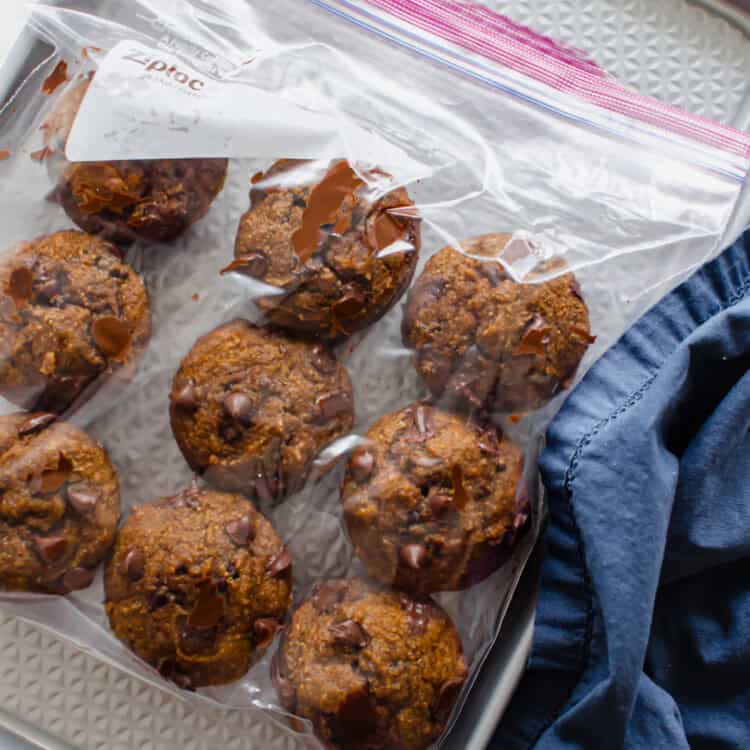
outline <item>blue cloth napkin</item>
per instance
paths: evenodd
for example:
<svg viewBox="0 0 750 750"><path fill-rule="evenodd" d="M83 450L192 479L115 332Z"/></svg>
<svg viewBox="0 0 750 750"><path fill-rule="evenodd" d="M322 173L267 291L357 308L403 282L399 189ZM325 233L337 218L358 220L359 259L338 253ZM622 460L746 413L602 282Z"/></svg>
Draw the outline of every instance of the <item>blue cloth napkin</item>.
<svg viewBox="0 0 750 750"><path fill-rule="evenodd" d="M750 230L740 241L674 291L643 318L592 368L553 422L541 466L550 501L551 516L530 668L490 746L493 750L520 749L735 750L750 748Z"/></svg>

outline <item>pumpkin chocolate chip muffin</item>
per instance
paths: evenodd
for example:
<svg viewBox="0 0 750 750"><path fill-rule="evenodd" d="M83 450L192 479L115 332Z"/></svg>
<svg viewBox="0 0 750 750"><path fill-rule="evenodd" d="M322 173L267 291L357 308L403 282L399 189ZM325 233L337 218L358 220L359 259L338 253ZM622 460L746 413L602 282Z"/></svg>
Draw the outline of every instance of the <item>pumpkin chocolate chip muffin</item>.
<svg viewBox="0 0 750 750"><path fill-rule="evenodd" d="M113 544L120 513L119 481L106 451L77 426L57 420L51 413L16 413L0 417L0 589L62 594L88 587L92 583L97 567Z"/></svg>
<svg viewBox="0 0 750 750"><path fill-rule="evenodd" d="M417 264L420 246L419 221L414 217L413 204L404 188L387 190L388 175L374 171L359 175L347 161L323 162L282 160L256 177L250 194L251 206L241 219L235 246L236 259L226 270L236 271L278 288L278 294L261 297L257 302L269 321L292 332L332 340L348 336L368 326L383 316L406 290Z"/></svg>
<svg viewBox="0 0 750 750"><path fill-rule="evenodd" d="M108 376L118 367L135 359L145 347L151 332L149 299L143 282L130 266L122 262L114 247L100 239L79 231L63 231L22 244L15 253L0 257L0 394L18 405L33 410L63 412L97 379Z"/></svg>
<svg viewBox="0 0 750 750"><path fill-rule="evenodd" d="M416 368L433 394L452 404L501 412L516 412L540 408L558 392L568 386L594 337L590 333L588 310L574 275L569 273L541 283L516 283L497 261L509 239L509 235L495 234L476 238L464 244L465 255L448 246L431 258L410 292L405 308L402 331L405 345L415 350ZM549 261L545 269L561 261Z"/></svg>
<svg viewBox="0 0 750 750"><path fill-rule="evenodd" d="M218 488L242 493L265 504L272 504L301 488L308 475L312 462L326 445L349 432L353 421L352 385L347 371L325 346L288 338L283 334L237 319L221 326L199 339L182 363L174 379L171 394L171 422L174 435L186 459L194 471Z"/></svg>
<svg viewBox="0 0 750 750"><path fill-rule="evenodd" d="M273 641L285 617L291 598L291 558L270 523L242 496L199 490L195 485L180 494L134 508L118 536L105 572L106 609L114 634L165 677L185 689L222 684L240 679Z"/></svg>
<svg viewBox="0 0 750 750"><path fill-rule="evenodd" d="M312 721L316 734L328 748L367 750L423 750L438 738L445 727L468 674L458 633L445 612L430 600L420 600L390 589L380 589L360 579L323 582L294 614L272 666L272 676L283 708Z"/></svg>
<svg viewBox="0 0 750 750"><path fill-rule="evenodd" d="M356 552L370 575L382 582L420 593L468 588L498 569L507 559L518 536L528 520L528 509L517 499L523 460L521 451L492 427L484 427L472 420L423 404L416 404L383 417L372 426L365 436L365 443L354 451L348 464L342 491L343 515Z"/></svg>

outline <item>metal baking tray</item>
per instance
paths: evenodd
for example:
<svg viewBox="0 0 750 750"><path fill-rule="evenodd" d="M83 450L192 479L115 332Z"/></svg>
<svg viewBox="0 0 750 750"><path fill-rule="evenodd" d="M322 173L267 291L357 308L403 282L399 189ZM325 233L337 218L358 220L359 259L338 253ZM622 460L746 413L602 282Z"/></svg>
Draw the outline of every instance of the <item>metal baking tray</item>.
<svg viewBox="0 0 750 750"><path fill-rule="evenodd" d="M116 669L32 623L0 614L0 727L24 740L18 748L36 747L45 750L203 750L299 750L305 744L278 729L269 717L255 710L223 710L184 702ZM659 0L658 9L649 1L626 3L616 0L484 0L495 9L540 32L585 50L605 69L639 91L745 130L750 126L750 14L724 0ZM543 551L541 543L529 562L503 626L457 722L444 745L447 750L483 750L523 674L532 644L535 603ZM29 74L45 74L52 51L25 28L0 71L0 102L4 102ZM736 232L750 213L747 188L736 218ZM68 6L96 7L97 0L66 0ZM0 728L0 748L12 747L10 738Z"/></svg>

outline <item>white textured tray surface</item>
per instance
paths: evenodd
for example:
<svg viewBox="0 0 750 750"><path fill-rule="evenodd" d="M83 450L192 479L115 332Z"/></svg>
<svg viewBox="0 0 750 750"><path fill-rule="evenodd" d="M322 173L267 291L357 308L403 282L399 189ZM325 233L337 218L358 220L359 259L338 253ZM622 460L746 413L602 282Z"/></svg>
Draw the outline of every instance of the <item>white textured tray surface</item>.
<svg viewBox="0 0 750 750"><path fill-rule="evenodd" d="M255 711L222 711L185 704L114 669L36 627L0 614L0 724L3 712L22 719L30 725L74 747L89 750L298 750L304 745L276 731L269 719ZM746 73L750 68L750 41L739 29L704 8L684 0L549 0L515 0L488 3L516 20L546 34L589 51L601 66L636 89L700 114L740 126L748 126L750 84Z"/></svg>

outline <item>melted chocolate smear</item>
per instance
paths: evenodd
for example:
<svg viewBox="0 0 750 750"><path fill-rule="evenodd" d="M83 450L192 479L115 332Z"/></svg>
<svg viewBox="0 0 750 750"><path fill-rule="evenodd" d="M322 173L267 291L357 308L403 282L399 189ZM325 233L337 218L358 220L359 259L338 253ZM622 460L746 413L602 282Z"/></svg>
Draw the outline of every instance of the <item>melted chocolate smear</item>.
<svg viewBox="0 0 750 750"><path fill-rule="evenodd" d="M544 356L546 353L546 344L552 331L552 327L540 316L535 316L531 323L526 328L519 344L514 353L516 355L531 355Z"/></svg>
<svg viewBox="0 0 750 750"><path fill-rule="evenodd" d="M281 629L280 623L275 618L258 618L253 625L253 629L258 637L256 647L260 649L265 649L272 643L276 635Z"/></svg>
<svg viewBox="0 0 750 750"><path fill-rule="evenodd" d="M350 461L350 467L355 481L359 483L363 483L367 481L373 473L375 465L375 456L368 450L359 448L353 452Z"/></svg>
<svg viewBox="0 0 750 750"><path fill-rule="evenodd" d="M340 622L331 624L328 629L335 643L344 647L358 649L363 649L369 644L370 638L362 625L350 619Z"/></svg>
<svg viewBox="0 0 750 750"><path fill-rule="evenodd" d="M35 477L30 484L30 488L34 493L39 492L45 494L51 494L57 492L68 479L73 469L73 465L67 457L59 453L58 464L56 469L45 470L39 477Z"/></svg>
<svg viewBox="0 0 750 750"><path fill-rule="evenodd" d="M366 233L367 242L372 253L376 253L388 248L405 237L410 219L390 213L394 210L398 210L398 206L391 209L382 209L377 211L368 222Z"/></svg>
<svg viewBox="0 0 750 750"><path fill-rule="evenodd" d="M194 411L197 407L198 404L195 386L193 382L189 380L180 390L173 394L172 402L177 409L188 411Z"/></svg>
<svg viewBox="0 0 750 750"><path fill-rule="evenodd" d="M85 516L94 512L98 502L98 497L93 493L82 490L69 487L67 491L67 498L68 502L80 515Z"/></svg>
<svg viewBox="0 0 750 750"><path fill-rule="evenodd" d="M84 589L91 585L95 577L95 570L79 567L75 567L65 573L62 580L64 587L71 591Z"/></svg>
<svg viewBox="0 0 750 750"><path fill-rule="evenodd" d="M17 433L19 437L24 437L41 431L47 427L57 419L57 415L50 413L38 413L30 416L23 421L18 428Z"/></svg>
<svg viewBox="0 0 750 750"><path fill-rule="evenodd" d="M292 243L299 260L305 263L312 257L318 245L320 227L334 221L338 212L345 200L364 184L346 161L340 161L332 166L322 181L313 188L302 216L302 224L292 237Z"/></svg>
<svg viewBox="0 0 750 750"><path fill-rule="evenodd" d="M92 335L95 343L99 350L108 357L116 357L123 353L130 343L130 332L128 326L118 318L109 316L96 319L92 325Z"/></svg>
<svg viewBox="0 0 750 750"><path fill-rule="evenodd" d="M68 66L65 60L60 60L53 71L44 81L40 90L46 95L51 95L62 85L69 80L67 73L68 71Z"/></svg>
<svg viewBox="0 0 750 750"><path fill-rule="evenodd" d="M348 694L340 706L337 714L333 719L336 735L346 740L361 740L373 733L377 727L377 714L376 709L366 689L362 688L352 693Z"/></svg>
<svg viewBox="0 0 750 750"><path fill-rule="evenodd" d="M61 559L67 552L69 544L67 538L62 536L52 536L48 537L39 537L35 538L35 545L39 555L45 563L51 564Z"/></svg>
<svg viewBox="0 0 750 750"><path fill-rule="evenodd" d="M219 272L222 276L235 271L242 273L254 278L262 278L266 273L269 266L269 261L265 256L259 253L251 253L251 254L237 258Z"/></svg>
<svg viewBox="0 0 750 750"><path fill-rule="evenodd" d="M34 276L30 269L22 266L13 270L10 276L8 291L17 308L23 307L32 297Z"/></svg>
<svg viewBox="0 0 750 750"><path fill-rule="evenodd" d="M464 510L470 499L464 484L463 470L461 464L455 464L452 468L451 477L453 488L453 504L460 510Z"/></svg>
<svg viewBox="0 0 750 750"><path fill-rule="evenodd" d="M188 618L188 625L198 630L212 628L218 624L224 612L224 599L218 594L214 585L209 583L201 585L199 596Z"/></svg>
<svg viewBox="0 0 750 750"><path fill-rule="evenodd" d="M292 558L286 547L268 562L265 568L266 573L272 577L278 577L290 570L292 563Z"/></svg>
<svg viewBox="0 0 750 750"><path fill-rule="evenodd" d="M240 547L244 547L255 538L255 529L252 527L250 514L246 514L239 519L228 523L225 527L225 531L234 544Z"/></svg>

